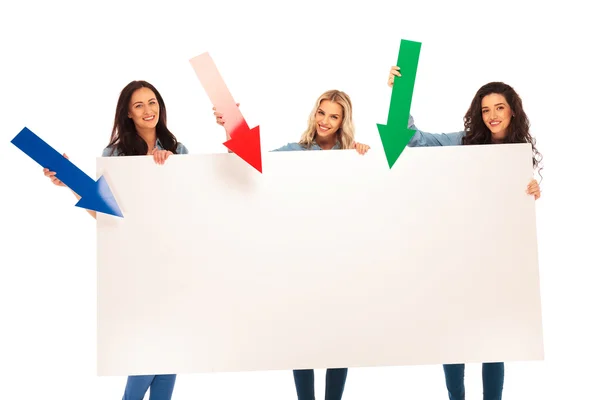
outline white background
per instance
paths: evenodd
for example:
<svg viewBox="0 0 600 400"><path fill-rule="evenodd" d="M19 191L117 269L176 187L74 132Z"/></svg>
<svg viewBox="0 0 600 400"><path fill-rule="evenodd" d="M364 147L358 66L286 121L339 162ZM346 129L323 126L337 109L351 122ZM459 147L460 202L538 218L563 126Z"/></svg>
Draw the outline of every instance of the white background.
<svg viewBox="0 0 600 400"><path fill-rule="evenodd" d="M462 118L476 90L492 79L511 83L521 95L545 163L542 198L537 202L538 230L546 357L544 362L506 364L505 399L558 398L594 398L600 352L598 318L598 208L596 148L600 142L597 124L597 39L600 31L588 1L528 3L521 1L496 2L401 2L373 1L351 5L347 2L179 2L3 2L0 12L0 113L2 117L0 170L2 174L0 305L1 309L0 370L3 398L120 399L126 378L95 378L95 221L73 205L76 199L65 189L54 188L42 174L40 167L9 142L26 125L91 176L95 175L95 159L108 142L119 90L133 79L146 79L156 86L167 102L170 128L193 153L224 152L222 128L215 124L210 104L187 59L208 50L251 126L260 125L265 150L298 140L316 97L329 88L343 89L353 98L358 141L380 147L376 124L386 121L391 90L385 85L389 67L396 62L401 38L423 42L411 111L421 129L432 132L461 130ZM446 399L442 366L351 369L344 399ZM295 396L291 372L179 375L173 399L271 399ZM467 393L474 399L481 389L480 365L467 366ZM317 398L323 395L323 371L317 371Z"/></svg>

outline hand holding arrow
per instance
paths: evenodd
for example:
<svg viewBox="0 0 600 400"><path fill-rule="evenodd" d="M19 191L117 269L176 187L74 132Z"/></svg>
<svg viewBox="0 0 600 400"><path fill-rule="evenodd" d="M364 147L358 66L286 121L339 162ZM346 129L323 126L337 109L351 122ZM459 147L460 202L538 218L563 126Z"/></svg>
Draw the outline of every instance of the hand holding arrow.
<svg viewBox="0 0 600 400"><path fill-rule="evenodd" d="M55 172L57 178L81 197L76 206L86 209L120 217L124 217L108 185L102 176L96 181L87 175L66 158L50 146L29 129L25 127L10 141L18 148L43 167Z"/></svg>
<svg viewBox="0 0 600 400"><path fill-rule="evenodd" d="M225 142L224 145L257 170L262 173L262 164L259 126L250 129L217 69L212 59L208 53L204 53L190 60L190 61L205 91L208 95L212 102L214 107L228 117L224 124L226 131L231 139Z"/></svg>
<svg viewBox="0 0 600 400"><path fill-rule="evenodd" d="M410 115L410 111L420 51L421 43L405 40L401 40L397 66L399 66L402 74L402 79L396 79L392 89L391 101L388 116L387 125L377 124L382 143L390 170L400 156L406 146L414 135L415 131L407 128Z"/></svg>

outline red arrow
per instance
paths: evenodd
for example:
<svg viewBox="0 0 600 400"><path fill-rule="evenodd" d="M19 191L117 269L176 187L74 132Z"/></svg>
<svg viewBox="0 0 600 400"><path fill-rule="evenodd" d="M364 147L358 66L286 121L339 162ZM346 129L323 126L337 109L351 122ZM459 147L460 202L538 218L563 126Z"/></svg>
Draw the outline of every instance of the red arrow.
<svg viewBox="0 0 600 400"><path fill-rule="evenodd" d="M191 59L190 62L196 73L205 91L213 104L219 112L226 116L224 126L231 139L222 144L228 148L253 167L262 173L262 164L259 126L250 129L235 102L210 55L206 52Z"/></svg>

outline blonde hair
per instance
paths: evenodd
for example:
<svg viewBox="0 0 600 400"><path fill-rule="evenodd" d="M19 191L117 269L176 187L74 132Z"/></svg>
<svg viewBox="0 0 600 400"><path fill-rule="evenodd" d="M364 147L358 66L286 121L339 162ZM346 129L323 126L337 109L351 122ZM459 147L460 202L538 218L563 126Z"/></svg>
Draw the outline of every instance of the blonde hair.
<svg viewBox="0 0 600 400"><path fill-rule="evenodd" d="M341 149L347 149L351 148L354 142L354 137L355 129L352 117L352 104L349 96L342 91L336 90L329 90L322 94L317 100L308 119L308 126L302 135L299 144L304 146L309 147L315 143L315 139L317 126L315 115L322 101L327 100L334 102L340 105L343 110L342 123L336 134L337 140L340 144Z"/></svg>

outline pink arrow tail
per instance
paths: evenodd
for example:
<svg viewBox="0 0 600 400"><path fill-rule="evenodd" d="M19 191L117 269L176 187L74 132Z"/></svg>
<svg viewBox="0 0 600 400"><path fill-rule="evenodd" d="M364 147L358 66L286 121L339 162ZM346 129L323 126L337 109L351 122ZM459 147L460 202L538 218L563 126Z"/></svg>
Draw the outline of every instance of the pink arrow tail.
<svg viewBox="0 0 600 400"><path fill-rule="evenodd" d="M218 70L213 60L207 52L191 59L190 62L196 73L205 91L218 112L222 113L225 117L224 129L232 139L237 132L244 132L250 130L244 118Z"/></svg>

